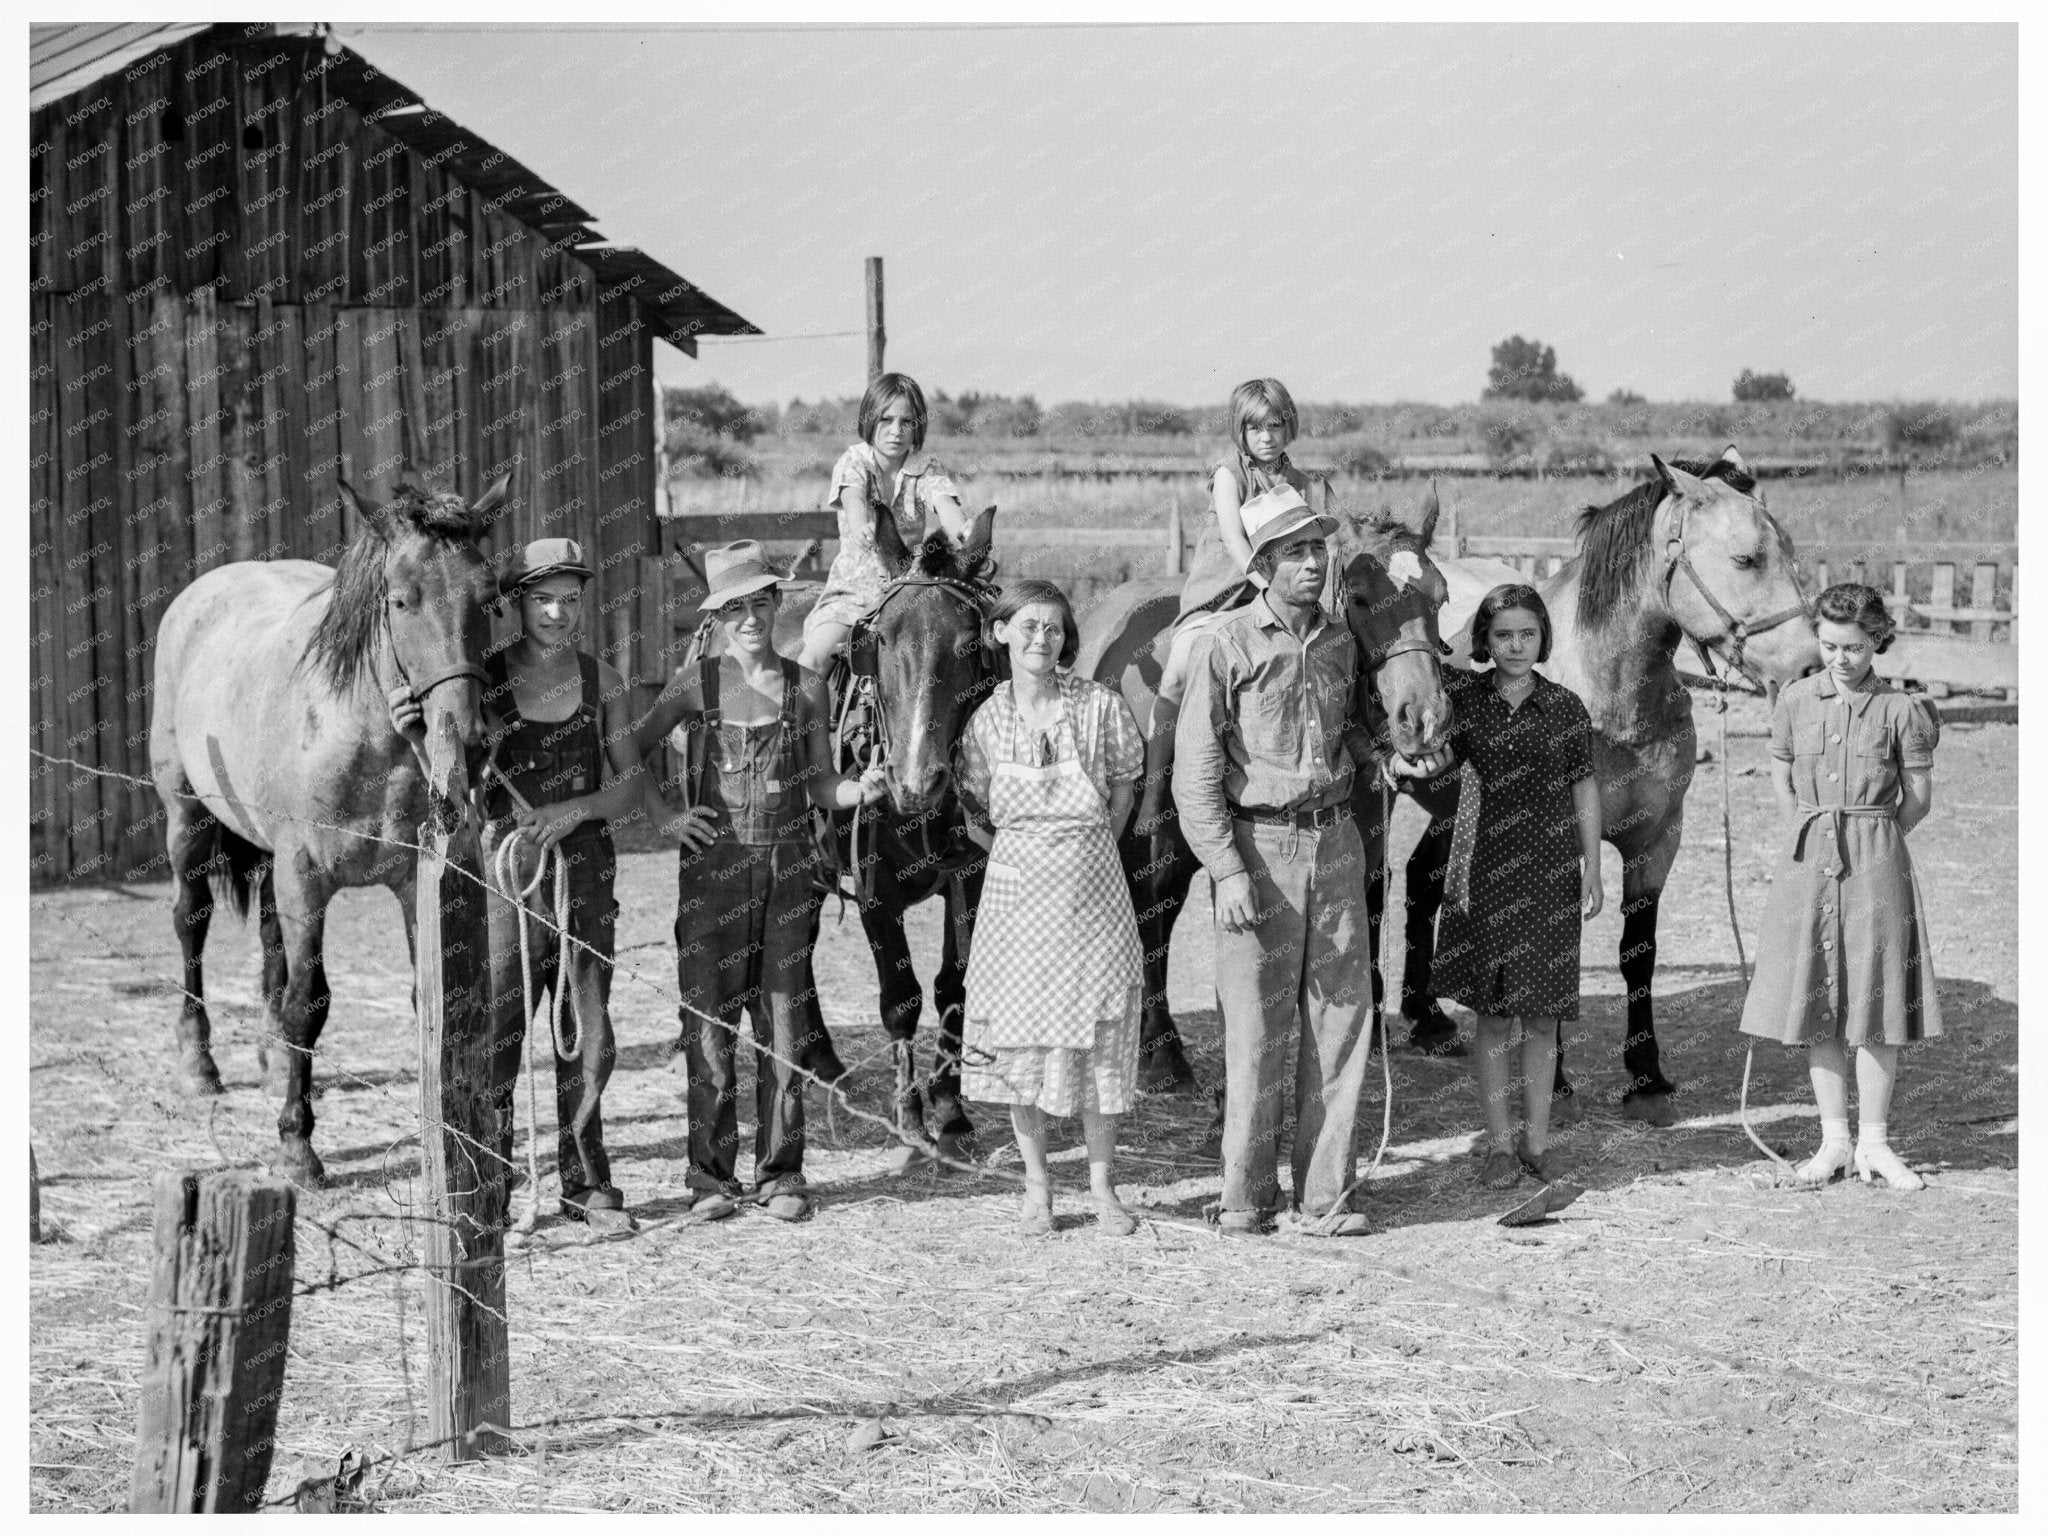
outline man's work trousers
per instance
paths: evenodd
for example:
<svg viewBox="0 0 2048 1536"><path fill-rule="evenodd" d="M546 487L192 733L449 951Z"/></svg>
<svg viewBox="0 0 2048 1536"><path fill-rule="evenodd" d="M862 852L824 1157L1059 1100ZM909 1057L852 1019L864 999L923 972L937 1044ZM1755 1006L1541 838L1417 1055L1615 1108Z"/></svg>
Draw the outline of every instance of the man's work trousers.
<svg viewBox="0 0 2048 1536"><path fill-rule="evenodd" d="M1237 821L1233 833L1251 879L1256 923L1239 934L1217 929L1214 961L1225 1036L1226 1094L1222 1142L1224 1210L1270 1213L1278 1209L1277 1155L1286 1088L1283 1077L1289 1045L1299 1037L1294 1083L1293 1191L1302 1211L1321 1217L1339 1201L1355 1176L1357 1110L1369 1053L1370 988L1362 844L1355 824L1348 820L1320 831Z"/></svg>

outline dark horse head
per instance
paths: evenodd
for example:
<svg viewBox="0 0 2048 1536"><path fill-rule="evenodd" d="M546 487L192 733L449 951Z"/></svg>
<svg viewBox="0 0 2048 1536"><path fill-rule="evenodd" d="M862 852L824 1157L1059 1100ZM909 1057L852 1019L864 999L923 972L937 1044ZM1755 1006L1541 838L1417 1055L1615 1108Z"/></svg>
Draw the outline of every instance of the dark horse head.
<svg viewBox="0 0 2048 1536"><path fill-rule="evenodd" d="M1448 597L1447 583L1428 555L1440 509L1434 481L1415 511L1403 514L1387 503L1365 513L1345 513L1331 542L1332 556L1343 576L1345 616L1360 652L1360 664L1371 671L1391 742L1403 756L1418 757L1442 745L1453 721L1450 703L1443 690L1440 658L1449 653L1438 631L1438 612Z"/></svg>
<svg viewBox="0 0 2048 1536"><path fill-rule="evenodd" d="M481 698L491 610L498 599L491 563L478 545L505 501L510 471L495 480L472 507L457 496L408 485L382 507L371 505L344 481L341 488L361 518L362 529L339 562L327 610L316 630L307 659L322 670L337 694L347 696L374 683L380 714L387 694L407 687L423 707L429 786L435 795L451 802L467 791L466 753L484 739Z"/></svg>
<svg viewBox="0 0 2048 1536"><path fill-rule="evenodd" d="M952 793L952 754L968 719L995 681L995 669L983 644L985 580L992 568L988 554L995 508L989 507L975 519L965 544L957 549L942 531L930 535L885 590L880 607L856 632L853 656L854 671L872 676L879 711L891 808L900 816L912 817L940 812Z"/></svg>

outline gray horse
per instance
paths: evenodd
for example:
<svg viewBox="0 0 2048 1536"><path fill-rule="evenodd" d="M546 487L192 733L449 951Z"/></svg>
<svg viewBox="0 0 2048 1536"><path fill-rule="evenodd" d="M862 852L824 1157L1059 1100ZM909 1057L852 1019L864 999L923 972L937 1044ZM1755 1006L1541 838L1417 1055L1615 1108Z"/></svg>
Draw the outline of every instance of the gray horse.
<svg viewBox="0 0 2048 1536"><path fill-rule="evenodd" d="M496 582L479 542L506 497L508 472L471 507L456 496L408 488L382 509L369 506L343 484L364 525L336 569L301 560L235 562L201 576L169 605L157 636L151 726L152 775L164 803L184 978L178 1034L183 1083L194 1094L221 1092L204 1000L202 957L217 888L246 917L252 886L258 892L268 1036L258 1059L282 1085L279 1167L297 1180L318 1185L325 1171L312 1147L311 1060L330 1006L321 948L326 907L340 889L384 884L399 898L410 948L414 937L415 843L435 803L445 810L468 792L466 754L484 738L480 691ZM390 724L387 696L407 688L424 706L425 744L417 750Z"/></svg>

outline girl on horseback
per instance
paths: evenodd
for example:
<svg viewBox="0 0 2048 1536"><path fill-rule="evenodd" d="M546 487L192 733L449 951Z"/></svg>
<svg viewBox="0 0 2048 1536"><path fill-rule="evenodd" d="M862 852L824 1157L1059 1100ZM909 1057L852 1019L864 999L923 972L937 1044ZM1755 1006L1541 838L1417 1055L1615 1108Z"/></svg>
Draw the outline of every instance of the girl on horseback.
<svg viewBox="0 0 2048 1536"><path fill-rule="evenodd" d="M1141 835L1154 831L1167 804L1174 733L1193 644L1212 616L1248 604L1263 584L1250 567L1252 552L1239 511L1250 498L1283 485L1290 486L1325 517L1332 511L1328 478L1308 475L1291 462L1286 449L1300 434L1298 411L1285 385L1274 377L1243 382L1232 392L1230 407L1234 452L1216 464L1211 483L1213 522L1201 535L1182 593L1169 654L1162 672L1147 743L1143 793L1136 829Z"/></svg>
<svg viewBox="0 0 2048 1536"><path fill-rule="evenodd" d="M958 546L966 541L968 526L954 482L929 458L920 458L929 416L921 388L908 374L880 374L865 391L858 418L861 441L849 447L837 462L824 506L837 512L840 545L819 598L805 621L801 666L824 677L855 623L878 605L885 585L929 533L934 519Z"/></svg>
<svg viewBox="0 0 2048 1536"><path fill-rule="evenodd" d="M1807 1048L1811 1081L1821 1117L1822 1146L1794 1175L1803 1184L1826 1184L1852 1167L1867 1184L1876 1176L1894 1189L1919 1190L1924 1182L1888 1145L1887 1124L1900 1046L1943 1033L1926 918L1904 838L1932 810L1932 754L1939 737L1938 717L1928 700L1901 692L1874 673L1874 657L1887 649L1897 628L1878 591L1848 582L1823 591L1815 610L1823 670L1783 687L1772 714L1773 787L1788 819L1788 838L1773 885L1760 954L1745 1002L1741 1032ZM1848 1125L1847 1052L1855 1049L1860 1130L1852 1153Z"/></svg>

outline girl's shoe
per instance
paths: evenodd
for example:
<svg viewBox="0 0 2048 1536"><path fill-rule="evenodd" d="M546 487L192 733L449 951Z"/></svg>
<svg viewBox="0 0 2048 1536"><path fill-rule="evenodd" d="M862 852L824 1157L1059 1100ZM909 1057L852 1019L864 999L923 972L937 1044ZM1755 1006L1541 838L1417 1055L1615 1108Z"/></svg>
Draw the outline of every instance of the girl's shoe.
<svg viewBox="0 0 2048 1536"><path fill-rule="evenodd" d="M1054 1231L1054 1222L1049 1189L1026 1188L1020 1208L1018 1225L1020 1233L1027 1236L1048 1236Z"/></svg>
<svg viewBox="0 0 2048 1536"><path fill-rule="evenodd" d="M1888 1187L1899 1190L1914 1191L1925 1188L1925 1181L1908 1167L1886 1143L1857 1145L1854 1155L1854 1170L1866 1185L1879 1177Z"/></svg>
<svg viewBox="0 0 2048 1536"><path fill-rule="evenodd" d="M1485 1188L1504 1189L1512 1186L1520 1180L1522 1170L1515 1156L1507 1151L1496 1148L1487 1153L1480 1174L1480 1181Z"/></svg>
<svg viewBox="0 0 2048 1536"><path fill-rule="evenodd" d="M1559 1163L1553 1150L1549 1149L1539 1153L1530 1151L1525 1139L1517 1139L1515 1155L1522 1168L1544 1185L1556 1184L1561 1176Z"/></svg>
<svg viewBox="0 0 2048 1536"><path fill-rule="evenodd" d="M762 1204L766 1214L777 1220L794 1223L806 1220L814 1213L815 1205L806 1193L789 1191L772 1196Z"/></svg>
<svg viewBox="0 0 2048 1536"><path fill-rule="evenodd" d="M1103 1236L1124 1237L1134 1234L1139 1226L1136 1219L1117 1199L1097 1196L1094 1200L1098 1230Z"/></svg>
<svg viewBox="0 0 2048 1536"><path fill-rule="evenodd" d="M1795 1183L1808 1186L1824 1186L1844 1176L1853 1156L1848 1142L1830 1143L1824 1141L1818 1152L1811 1158L1796 1168L1792 1176Z"/></svg>

